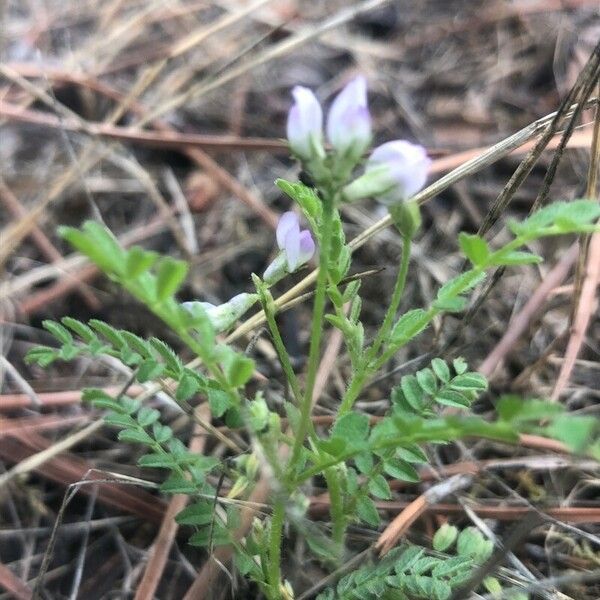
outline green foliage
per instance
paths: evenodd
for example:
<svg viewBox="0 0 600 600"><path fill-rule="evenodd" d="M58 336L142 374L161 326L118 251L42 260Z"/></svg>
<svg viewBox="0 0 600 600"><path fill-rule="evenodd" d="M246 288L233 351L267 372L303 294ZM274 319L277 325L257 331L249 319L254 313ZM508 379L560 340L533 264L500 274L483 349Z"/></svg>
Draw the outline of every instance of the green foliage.
<svg viewBox="0 0 600 600"><path fill-rule="evenodd" d="M168 256L162 257L156 253L137 246L127 249L122 248L109 230L97 222L87 220L80 229L61 227L58 232L74 247L96 264L105 274L118 283L178 333L182 340L204 360L209 363L215 348L215 333L208 317L200 307L192 313L181 306L174 297L187 276L188 268L187 263Z"/></svg>
<svg viewBox="0 0 600 600"><path fill-rule="evenodd" d="M436 532L433 538L432 543L433 549L439 552L444 552L450 548L455 542L458 536L458 530L455 526L445 523Z"/></svg>
<svg viewBox="0 0 600 600"><path fill-rule="evenodd" d="M523 265L541 262L541 257L519 249L538 238L565 234L590 232L598 230L598 225L594 223L600 215L600 205L596 202L584 200L568 202L558 202L541 209L520 223L510 221L509 228L516 238L497 251L491 251L486 241L478 235L461 233L459 239L461 249L472 264L473 268L453 278L440 288L433 306L437 311L460 312L466 307L467 301L464 295L485 279L485 271L493 267Z"/></svg>
<svg viewBox="0 0 600 600"><path fill-rule="evenodd" d="M315 441L315 451L305 455L312 464L298 476L298 483L335 465L345 464L346 468L340 471L341 492L344 506L343 510L349 519L356 518L372 526L378 525L380 519L373 499L391 499L391 491L387 477L410 482L419 482L419 474L415 466L427 462L427 457L419 445L426 443L443 443L466 437L480 436L509 441L517 439L514 426L504 422L489 422L477 417L453 417L436 418L433 409L436 405L467 407L488 387L485 378L478 373L470 372L464 360L459 358L450 366L440 359L434 359L430 367L415 374L403 377L393 394L393 406L390 414L373 424L367 415L351 412L344 415L335 422L329 437Z"/></svg>
<svg viewBox="0 0 600 600"><path fill-rule="evenodd" d="M26 360L46 367L56 360L72 360L78 357L96 357L100 355L107 355L118 359L124 364L133 369L135 378L140 384L160 378L168 378L177 382L176 399L181 402L189 399L197 392L206 392L209 384L207 379L197 372L184 366L173 349L157 337L145 340L134 334L122 329L117 329L102 321L91 319L88 325L66 316L60 323L53 321L44 321L43 327L52 334L60 345L59 349L48 347L37 347L28 352ZM72 333L81 338L78 342L73 338ZM211 386L217 385L212 381Z"/></svg>
<svg viewBox="0 0 600 600"><path fill-rule="evenodd" d="M60 233L70 243L94 262L107 274L163 320L202 361L214 380L229 396L229 404L234 407L240 407L240 400L236 390L246 384L254 371L253 361L229 347L216 342L215 330L204 309L197 302L193 311L184 308L174 297L185 280L188 270L187 263L137 247L122 249L115 238L104 226L89 220L80 230L68 227L61 228ZM118 356L126 365L138 367L137 379L143 382L166 376L176 379L182 387L176 394L178 400L184 400L203 388L203 381L193 382L193 374L182 367L173 351L158 339L148 346L148 342L123 329L119 331L100 321L90 321L88 329L82 324L76 325L75 333L81 336L89 352L95 331L120 351ZM73 347L72 340L65 338L69 331L50 331L63 345L60 355L55 356L47 351L37 351L29 357L47 365L55 358L73 359L79 352ZM94 348L95 355L103 353L107 348ZM72 328L73 322L65 323ZM157 361L158 355L163 362Z"/></svg>
<svg viewBox="0 0 600 600"><path fill-rule="evenodd" d="M206 475L219 464L218 459L190 452L178 439L174 438L171 428L160 423L160 411L143 405L137 400L124 396L115 399L101 389L84 389L83 400L91 403L94 407L109 411L104 418L107 423L120 429L118 437L122 440L146 446L148 451L138 461L139 466L165 469L171 472L163 488L171 493L176 493L173 487L173 478L183 482L186 490L206 489Z"/></svg>
<svg viewBox="0 0 600 600"><path fill-rule="evenodd" d="M389 346L394 348L395 350L401 347L421 333L429 324L431 320L431 316L430 312L422 309L413 309L401 316L392 329L390 336Z"/></svg>
<svg viewBox="0 0 600 600"><path fill-rule="evenodd" d="M161 491L172 494L187 494L194 497L199 495L202 499L191 504L176 517L179 524L192 526L197 530L190 539L190 544L199 546L232 544L232 535L237 517L237 510L230 506L222 515L215 515L213 498L218 491L206 481L208 474L221 467L219 459L191 452L174 436L171 428L160 423L160 412L156 409L144 406L137 400L124 396L114 399L101 389L84 389L83 400L90 403L96 408L109 411L104 418L107 423L119 429L118 440L146 446L146 452L137 460L140 467L167 470L167 476L161 487Z"/></svg>
<svg viewBox="0 0 600 600"><path fill-rule="evenodd" d="M487 390L487 381L480 373L467 371L467 365L462 358L455 359L452 364L452 371L448 364L440 358L435 358L431 363L430 368L426 368L419 371L414 375L405 375L392 391L392 401L396 407L408 413L423 415L431 415L436 405L447 406L464 409L468 408L481 393Z"/></svg>
<svg viewBox="0 0 600 600"><path fill-rule="evenodd" d="M591 417L569 415L557 404L506 397L498 402L498 420L489 421L477 416L438 416L440 407L468 409L487 388L487 380L459 358L450 364L438 357L419 372L404 376L391 392L390 412L376 420L351 409L369 380L397 351L423 332L439 313L464 311L471 293L495 267L534 264L542 259L528 250L529 243L545 236L596 231L600 207L595 201L558 202L509 227L514 238L496 251L480 235L460 233L459 245L472 266L441 286L430 308L410 308L397 318L409 264L410 242L418 223L418 205L391 209L405 236L400 272L384 321L373 342L365 347L360 282L346 280L351 264L351 246L347 244L339 210L340 198L357 160L321 152L311 164L304 165L314 177L315 188L278 179L277 186L300 206L319 244L320 260L306 389L301 388L283 343L275 334L277 353L297 405L285 404L293 434L282 432L280 416L270 408L268 398L258 389L251 400L244 395L255 369L253 359L218 341L214 325L200 302L185 309L176 298L188 274L187 263L137 246L125 250L107 228L97 222L87 221L81 229L60 228L61 235L160 319L202 361L198 371L186 366L170 346L157 338L146 339L97 319L85 323L69 318L43 323L56 345L31 349L26 359L45 367L55 361L109 355L130 368L137 383L174 381L174 397L185 409L196 394L205 397L215 418L224 418L228 426L241 426L277 481L273 512L264 523L257 519L243 543L232 539L239 525L239 511L233 503L224 503L206 477L217 472L231 480L229 499L246 494L257 476L259 462L253 452L222 462L190 451L161 420L159 411L125 395L114 398L100 390L85 390L84 399L106 413L106 422L119 429L119 439L145 448L138 465L167 472L161 491L189 495L192 503L176 517L180 525L195 528L189 543L211 549L218 544L233 544L237 569L257 582L269 600L279 600L284 593L279 560L284 520L292 521L305 512L298 486L322 474L330 491L332 536L327 538L321 525L303 525L304 538L314 554L325 561L342 557L346 525L354 520L376 527L380 520L376 501L392 498L390 480L419 481L418 465L427 462L425 445L447 443L474 436L516 443L520 431L553 436L578 452L587 451L600 457L598 422ZM433 537L434 553L412 546L395 549L380 562L363 565L319 597L323 600L362 598L447 600L491 554L493 545L472 527L461 532L446 524ZM352 375L330 434L320 439L309 421L326 297L333 307L324 319L342 332L351 361ZM273 307L268 327L277 334L274 299L265 290L261 297L264 309ZM503 592L499 580L488 576L482 586L495 596ZM282 461L282 443L293 448Z"/></svg>
<svg viewBox="0 0 600 600"><path fill-rule="evenodd" d="M562 441L571 451L580 453L584 452L594 456L594 450L600 437L600 423L597 418L590 416L574 415L567 412L562 404L538 399L530 399L526 400L512 395L506 395L499 400L496 407L500 421L512 424L522 432L533 433Z"/></svg>
<svg viewBox="0 0 600 600"><path fill-rule="evenodd" d="M454 591L467 583L474 570L488 559L493 549L492 543L482 537L480 532L473 528L467 528L458 534L457 528L452 529L452 537L448 538L449 525L445 527L445 539L444 550L436 548L441 538L439 529L434 538L434 548L439 552L453 552L453 555L437 556L430 553L424 548L416 546L404 546L392 550L383 559L376 563L371 561L341 579L335 588L331 588L318 595L317 600L374 600L378 599L399 600L448 600Z"/></svg>
<svg viewBox="0 0 600 600"><path fill-rule="evenodd" d="M543 237L576 233L581 233L597 231L599 227L594 223L600 216L600 204L595 201L582 199L565 202L556 202L537 211L521 222L510 221L508 227L517 238L523 238L529 241Z"/></svg>

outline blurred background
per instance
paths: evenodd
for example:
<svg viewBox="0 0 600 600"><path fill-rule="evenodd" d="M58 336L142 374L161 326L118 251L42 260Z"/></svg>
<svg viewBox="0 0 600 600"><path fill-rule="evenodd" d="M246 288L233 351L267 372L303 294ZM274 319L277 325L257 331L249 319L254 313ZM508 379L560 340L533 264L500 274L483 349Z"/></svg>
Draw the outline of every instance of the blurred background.
<svg viewBox="0 0 600 600"><path fill-rule="evenodd" d="M67 485L79 480L91 468L139 477L133 447L118 444L111 430L96 431L65 449L55 445L96 418L79 400L83 386L119 386L125 377L113 364L100 361L59 364L46 371L24 363L23 356L32 345L50 342L40 323L67 315L84 320L95 317L145 336L157 335L181 349L162 324L67 247L55 233L60 224L79 225L86 219L104 220L123 244L135 244L190 261L193 268L181 300L199 299L217 303L251 287L250 273L262 271L274 254L274 223L290 205L273 184L275 178L297 179L298 167L288 156L283 135L293 85L310 86L325 105L354 74L366 74L376 143L402 137L423 144L439 165L431 180L558 108L600 38L598 0L297 1L171 0L6 0L0 4L0 274L1 357L0 426L0 585L17 597L28 598ZM66 526L53 553L46 584L46 598L133 597L164 508L150 493L112 488L83 492L65 510ZM424 229L416 245L405 305L426 306L438 287L462 267L455 238L460 230L475 232L526 152L518 151L454 185L424 205ZM394 359L389 378L369 388L369 401L383 405L398 366L455 340L453 348L477 368L571 241L553 240L536 249L548 262L508 272L466 329L458 316L437 321L433 331ZM549 397L562 362L572 304L572 280L553 292L524 335L493 369L492 387L496 392ZM400 248L400 236L385 229L358 251L352 271L385 268L363 282L365 324L376 324L382 317L381 297L391 289ZM600 385L600 321L595 314L564 399L572 409L593 413ZM572 199L584 193L591 138L591 114L585 114L568 147L551 190L551 199ZM156 598L182 598L204 557L181 542L170 555ZM287 346L300 368L307 341L308 306L301 305L280 317ZM501 219L526 215L537 193L552 155L547 151ZM550 482L516 479L510 483L528 497L548 484L544 494L577 501L577 478ZM386 214L381 207L367 203L342 209L349 240ZM334 364L318 410L326 415L349 371L343 354ZM280 375L269 343L256 349L261 373L276 382ZM560 559L543 567L547 575L566 567ZM173 413L172 425L185 431L189 424ZM532 540L533 551L544 552L544 540ZM588 587L573 598L593 598ZM574 560L566 541L559 551ZM499 227L490 238L504 239ZM505 494L494 488L489 497Z"/></svg>

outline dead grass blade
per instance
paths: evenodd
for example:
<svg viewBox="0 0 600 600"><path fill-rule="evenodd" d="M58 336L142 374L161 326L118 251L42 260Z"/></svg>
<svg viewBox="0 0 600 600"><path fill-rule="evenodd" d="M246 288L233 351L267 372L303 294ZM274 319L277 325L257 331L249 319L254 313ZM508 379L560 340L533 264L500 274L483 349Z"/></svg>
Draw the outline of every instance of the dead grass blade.
<svg viewBox="0 0 600 600"><path fill-rule="evenodd" d="M0 490L11 480L16 477L38 469L49 460L76 445L99 430L104 425L103 420L100 419L91 423L84 428L74 433L69 435L58 442L20 462L14 467L4 473L0 474Z"/></svg>
<svg viewBox="0 0 600 600"><path fill-rule="evenodd" d="M487 377L491 377L495 369L507 354L513 349L514 345L527 328L533 319L540 314L541 307L552 290L561 285L568 275L576 261L580 247L577 242L569 247L560 260L546 276L520 311L509 324L505 334L479 366L478 371Z"/></svg>
<svg viewBox="0 0 600 600"><path fill-rule="evenodd" d="M260 53L253 58L236 67L235 66L209 82L203 81L190 87L186 92L173 96L145 116L140 125L148 123L167 113L180 107L191 100L196 100L209 92L218 88L248 72L275 59L284 55L327 32L351 20L364 13L372 10L388 2L390 0L367 0L355 6L353 6L339 12L319 25L307 27L293 36Z"/></svg>
<svg viewBox="0 0 600 600"><path fill-rule="evenodd" d="M110 481L96 473L92 464L71 453L64 452L60 455L56 455L33 469L37 474L62 486L69 485L92 477L100 482L98 493L98 500L107 505L154 523L159 524L162 520L162 516L166 507L163 501L142 490L132 489L125 489L113 483L114 478ZM2 439L0 446L0 458L12 463L18 463L29 458L32 454L40 452L51 447L53 442L33 431L17 431ZM89 488L83 488L83 493L89 493Z"/></svg>
<svg viewBox="0 0 600 600"><path fill-rule="evenodd" d="M589 244L583 243L581 248L587 248L587 256L585 272L577 299L577 305L568 344L565 353L565 357L551 396L552 400L557 401L567 385L583 342L591 318L598 306L598 301L595 297L597 287L600 282L600 233L594 233L589 240ZM600 168L600 103L596 108L593 138L591 150L586 192L586 198L598 198L598 172Z"/></svg>

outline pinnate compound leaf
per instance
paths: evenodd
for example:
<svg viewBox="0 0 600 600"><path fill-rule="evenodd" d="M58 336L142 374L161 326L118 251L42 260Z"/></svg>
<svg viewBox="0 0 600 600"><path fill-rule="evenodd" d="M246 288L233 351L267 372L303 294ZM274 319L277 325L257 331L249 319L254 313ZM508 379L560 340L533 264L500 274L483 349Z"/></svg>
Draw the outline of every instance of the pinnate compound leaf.
<svg viewBox="0 0 600 600"><path fill-rule="evenodd" d="M600 205L597 201L587 200L576 200L568 202L556 202L537 211L521 222L510 222L509 227L514 234L532 239L545 234L545 229L556 226L560 234L589 231L594 228L594 223L600 216Z"/></svg>

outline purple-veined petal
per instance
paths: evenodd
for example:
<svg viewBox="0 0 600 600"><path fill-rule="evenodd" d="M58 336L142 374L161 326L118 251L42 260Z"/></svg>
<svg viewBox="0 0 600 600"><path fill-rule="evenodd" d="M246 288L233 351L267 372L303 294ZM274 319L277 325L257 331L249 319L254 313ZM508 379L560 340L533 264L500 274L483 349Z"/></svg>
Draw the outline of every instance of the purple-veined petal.
<svg viewBox="0 0 600 600"><path fill-rule="evenodd" d="M299 264L303 264L310 260L314 254L315 250L315 243L309 230L304 230L300 232L299 241L300 250L299 257Z"/></svg>
<svg viewBox="0 0 600 600"><path fill-rule="evenodd" d="M321 106L311 90L301 86L297 86L291 91L295 102L288 114L287 127L287 137L291 148L300 158L310 159L314 152L314 147L322 144L322 138L323 116Z"/></svg>
<svg viewBox="0 0 600 600"><path fill-rule="evenodd" d="M405 200L419 191L425 184L431 162L422 146L403 140L396 140L382 145L375 149L368 161L366 171L373 170L381 171L381 167L386 167L385 176L381 178L386 180L386 184L391 184L389 190L381 195L378 199L385 203L392 203Z"/></svg>
<svg viewBox="0 0 600 600"><path fill-rule="evenodd" d="M299 264L300 254L300 232L299 228L296 228L288 230L285 236L284 247L288 269L290 273L296 270Z"/></svg>
<svg viewBox="0 0 600 600"><path fill-rule="evenodd" d="M366 79L362 76L358 76L347 84L334 100L328 114L326 127L328 140L338 152L346 152L349 148L353 147L355 155L360 156L369 144L371 137L371 120L367 104L367 88Z"/></svg>
<svg viewBox="0 0 600 600"><path fill-rule="evenodd" d="M299 220L297 215L293 211L289 211L281 215L280 219L279 219L276 231L276 236L278 247L283 250L285 245L285 240L288 233L292 230L297 231L299 236Z"/></svg>

